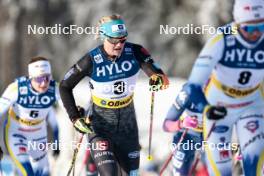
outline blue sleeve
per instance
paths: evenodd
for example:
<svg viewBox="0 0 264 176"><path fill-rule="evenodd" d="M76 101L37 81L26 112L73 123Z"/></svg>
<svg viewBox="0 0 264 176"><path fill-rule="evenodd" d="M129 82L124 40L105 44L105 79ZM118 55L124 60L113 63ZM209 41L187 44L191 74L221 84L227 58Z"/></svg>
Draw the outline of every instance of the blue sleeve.
<svg viewBox="0 0 264 176"><path fill-rule="evenodd" d="M57 128L53 130L53 141L54 143L59 142L59 132L58 128Z"/></svg>
<svg viewBox="0 0 264 176"><path fill-rule="evenodd" d="M191 102L190 101L190 86L187 84L185 84L182 88L182 89L177 96L175 100L169 110L167 114L166 119L167 120L177 121L178 120L185 109L190 106Z"/></svg>
<svg viewBox="0 0 264 176"><path fill-rule="evenodd" d="M206 105L208 105L208 101L207 101L204 93L202 87L198 84L193 84L189 83L190 86L191 84L192 90L191 88L191 93L190 97L191 105L189 108L189 110L195 113L203 113L203 111Z"/></svg>
<svg viewBox="0 0 264 176"><path fill-rule="evenodd" d="M186 83L183 87L179 94L177 95L176 99L173 103L167 114L166 119L167 120L177 121L180 117L186 108L187 109L188 109L195 112L202 112L202 111L204 107L207 103L206 99L202 90L201 86L199 85L188 83Z"/></svg>

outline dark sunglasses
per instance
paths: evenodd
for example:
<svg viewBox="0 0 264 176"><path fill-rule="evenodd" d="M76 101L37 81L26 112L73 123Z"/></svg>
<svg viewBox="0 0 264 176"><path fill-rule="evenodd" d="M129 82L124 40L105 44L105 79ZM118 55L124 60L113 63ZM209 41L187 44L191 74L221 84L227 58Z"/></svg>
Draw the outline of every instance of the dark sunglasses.
<svg viewBox="0 0 264 176"><path fill-rule="evenodd" d="M51 79L51 75L42 75L44 76L34 77L32 78L34 81L40 84L43 82L49 82Z"/></svg>
<svg viewBox="0 0 264 176"><path fill-rule="evenodd" d="M257 24L240 24L240 27L245 31L249 33L253 33L255 31L264 32L264 23L259 23Z"/></svg>
<svg viewBox="0 0 264 176"><path fill-rule="evenodd" d="M112 44L116 44L121 43L122 44L126 42L126 38L112 38L108 37L107 40L108 42Z"/></svg>

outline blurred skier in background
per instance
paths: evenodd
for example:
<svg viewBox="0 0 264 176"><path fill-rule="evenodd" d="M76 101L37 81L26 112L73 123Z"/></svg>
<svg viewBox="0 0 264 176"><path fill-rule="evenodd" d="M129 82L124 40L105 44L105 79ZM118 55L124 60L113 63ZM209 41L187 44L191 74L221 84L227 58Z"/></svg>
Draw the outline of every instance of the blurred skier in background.
<svg viewBox="0 0 264 176"><path fill-rule="evenodd" d="M172 160L173 166L173 176L183 176L188 175L190 171L195 159L195 155L196 151L203 153L202 142L203 136L202 138L203 125L202 120L203 112L208 103L205 98L203 94L202 87L191 84L186 83L182 88L182 90L180 91L168 112L166 117L163 123L163 127L164 131L169 132L174 132L175 134L173 139L172 152L175 152ZM217 114L222 114L224 115L218 118L223 118L225 114L225 109L223 108L213 106L209 106L206 110L212 116L217 116ZM202 165L199 171L204 173L202 175L208 175L207 171L204 165Z"/></svg>
<svg viewBox="0 0 264 176"><path fill-rule="evenodd" d="M138 74L141 68L150 78L150 85L157 90L167 88L169 83L167 77L164 73L154 62L152 58L146 49L140 45L127 42L127 37L128 33L124 21L120 15L112 15L101 18L99 22L99 33L98 37L103 41L103 44L88 52L75 64L69 70L60 84L60 92L62 100L70 118L75 128L82 133L88 133L89 139L89 143L93 146L100 143L103 147L95 149L91 148L91 155L96 164L98 171L101 176L111 176L120 174L134 176L138 175L140 152L138 129L133 101L133 94ZM90 78L89 82L92 96L92 100L90 124L86 123L84 118L80 117L72 92L73 88L86 76Z"/></svg>
<svg viewBox="0 0 264 176"><path fill-rule="evenodd" d="M49 60L43 57L33 57L28 65L28 77L24 76L17 78L14 82L9 85L0 98L0 117L7 113L7 117L4 123L4 133L0 133L4 135L4 139L7 150L14 164L19 175L39 175L43 176L50 175L49 168L46 145L47 141L47 121L53 130L53 141L57 146L53 153L54 157L59 155L58 127L53 107L52 106L56 101L60 99L58 88L55 81L52 79L51 66Z"/></svg>
<svg viewBox="0 0 264 176"><path fill-rule="evenodd" d="M208 141L218 147L214 149L206 146L206 152L210 175L218 175L227 176L232 175L232 148L231 139L233 127L236 124L236 130L241 149L245 176L253 176L263 174L264 140L264 121L263 117L264 111L262 83L264 76L264 15L264 0L236 0L233 9L234 22L222 27L207 43L202 50L194 65L187 84L203 87L205 86L204 93L209 104L214 105L220 105L227 108L227 116L223 119L216 121L212 119L204 118L204 122L203 137L207 136L211 128L215 125Z"/></svg>

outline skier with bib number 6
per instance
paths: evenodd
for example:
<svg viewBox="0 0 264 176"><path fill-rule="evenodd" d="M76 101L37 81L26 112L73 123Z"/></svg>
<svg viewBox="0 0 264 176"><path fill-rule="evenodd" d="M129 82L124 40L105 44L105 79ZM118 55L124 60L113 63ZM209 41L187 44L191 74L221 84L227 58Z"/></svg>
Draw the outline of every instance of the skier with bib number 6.
<svg viewBox="0 0 264 176"><path fill-rule="evenodd" d="M47 144L47 122L51 124L51 127L54 131L53 142L57 144L57 148L53 152L53 156L58 156L59 152L58 129L55 124L55 114L52 106L56 101L60 99L58 87L52 77L50 61L43 57L33 57L28 65L28 76L19 77L14 82L9 85L0 98L0 118L7 112L7 117L4 126L4 139L7 150L14 164L19 175L27 176L28 175L38 175L45 176L50 175L47 151L47 148L39 147Z"/></svg>

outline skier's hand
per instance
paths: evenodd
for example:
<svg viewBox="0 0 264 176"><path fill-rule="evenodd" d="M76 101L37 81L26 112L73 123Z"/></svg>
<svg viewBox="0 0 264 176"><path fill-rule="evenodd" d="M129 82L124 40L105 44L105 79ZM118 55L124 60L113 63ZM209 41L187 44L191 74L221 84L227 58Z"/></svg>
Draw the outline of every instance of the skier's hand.
<svg viewBox="0 0 264 176"><path fill-rule="evenodd" d="M206 105L205 111L207 118L211 120L219 120L224 118L227 114L227 109L225 107L221 106L216 106L208 105L207 107Z"/></svg>
<svg viewBox="0 0 264 176"><path fill-rule="evenodd" d="M93 133L93 130L90 124L88 123L86 123L85 118L81 118L77 119L74 123L74 125L75 129L81 133Z"/></svg>
<svg viewBox="0 0 264 176"><path fill-rule="evenodd" d="M181 129L182 127L181 123L182 124L181 120L174 121L166 119L163 124L163 127L164 131L169 132L175 132Z"/></svg>
<svg viewBox="0 0 264 176"><path fill-rule="evenodd" d="M58 158L60 154L60 150L58 149L54 150L53 149L52 155L54 158Z"/></svg>
<svg viewBox="0 0 264 176"><path fill-rule="evenodd" d="M52 151L52 155L54 158L58 158L60 154L60 151L59 142L57 141L54 142L57 143L57 148L56 149Z"/></svg>
<svg viewBox="0 0 264 176"><path fill-rule="evenodd" d="M84 117L85 115L85 109L83 107L79 106L77 106L77 107L80 117Z"/></svg>
<svg viewBox="0 0 264 176"><path fill-rule="evenodd" d="M150 87L150 91L155 91L162 90L168 88L169 85L169 81L166 75L162 74L153 74L150 78L149 83Z"/></svg>
<svg viewBox="0 0 264 176"><path fill-rule="evenodd" d="M198 121L196 117L195 117L188 116L184 118L182 122L182 127L185 128L197 128L198 124Z"/></svg>
<svg viewBox="0 0 264 176"><path fill-rule="evenodd" d="M75 118L78 120L73 121L73 124L76 130L81 133L93 133L93 130L88 119L88 118L85 117L85 109L80 106L77 106L78 111L79 113L79 117Z"/></svg>

